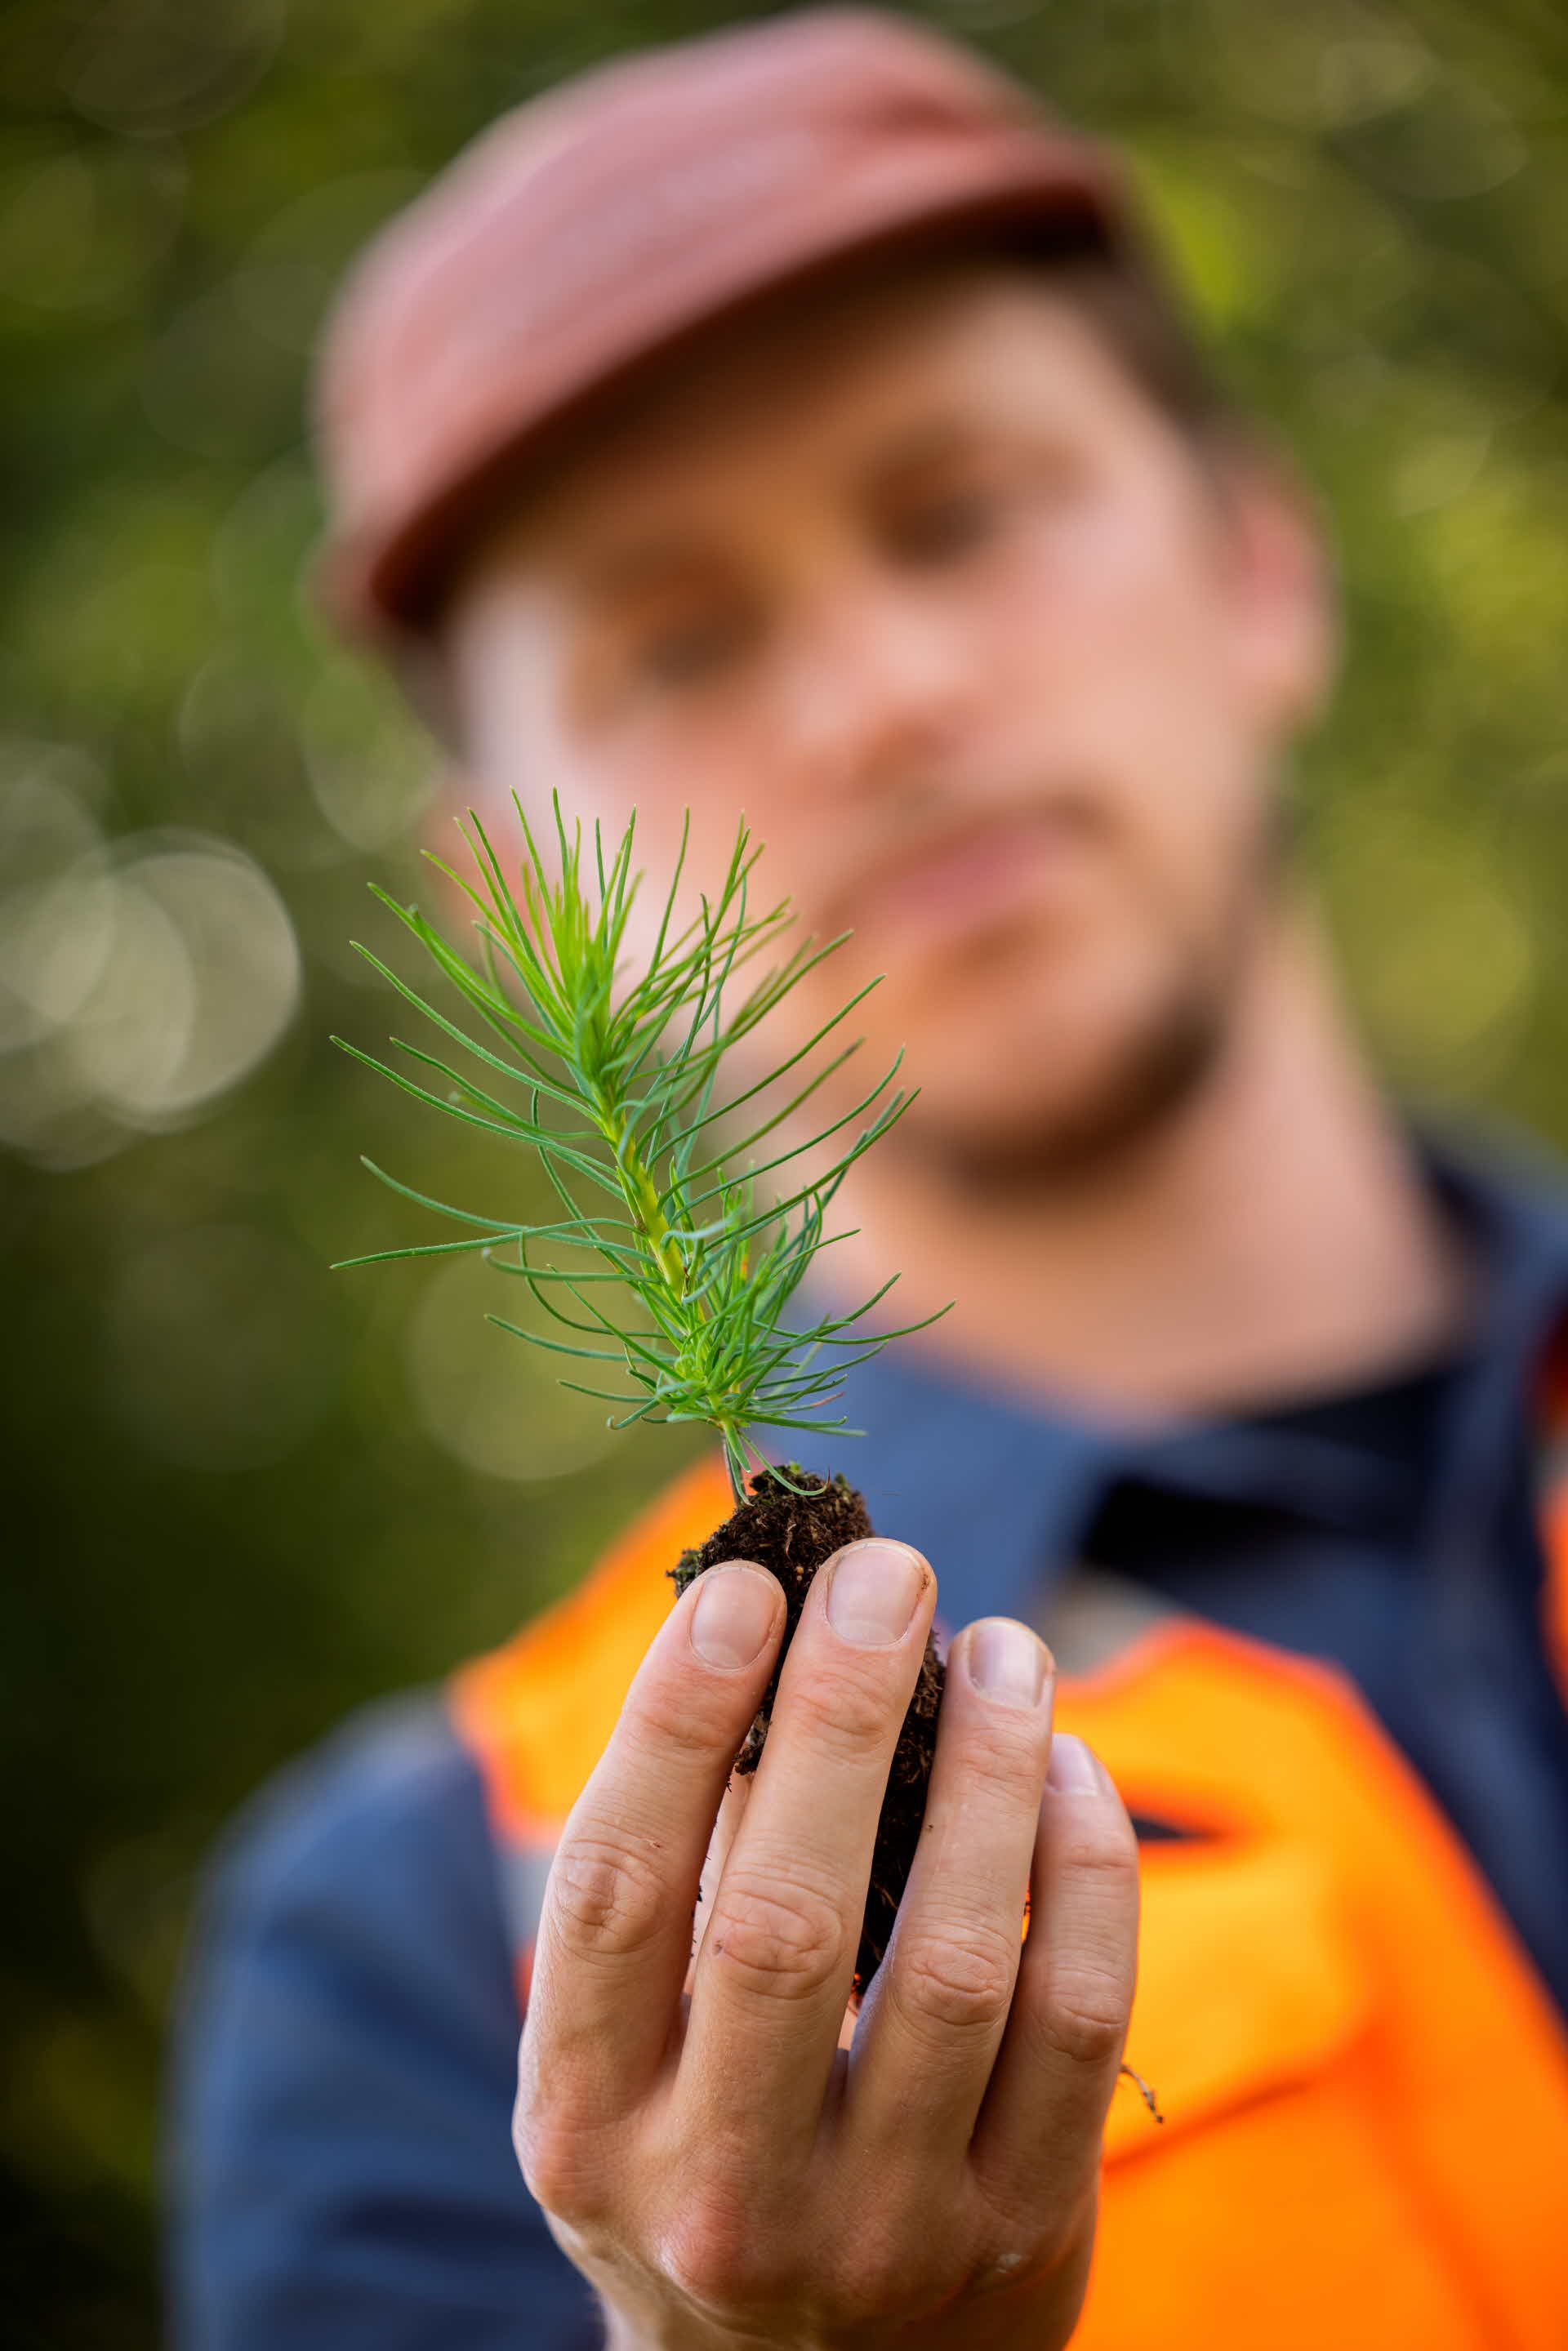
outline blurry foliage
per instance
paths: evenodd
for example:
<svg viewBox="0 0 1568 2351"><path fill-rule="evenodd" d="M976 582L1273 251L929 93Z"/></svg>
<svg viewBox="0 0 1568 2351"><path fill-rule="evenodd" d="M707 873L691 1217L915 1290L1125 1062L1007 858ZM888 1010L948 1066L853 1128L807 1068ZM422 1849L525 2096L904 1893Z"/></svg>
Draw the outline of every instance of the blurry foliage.
<svg viewBox="0 0 1568 2351"><path fill-rule="evenodd" d="M434 763L385 685L324 639L308 589L317 505L300 420L303 366L333 276L367 231L501 107L607 51L723 20L720 8L565 1L12 0L0 24L0 1240L4 1253L6 1596L0 1654L8 1930L0 1993L15 2043L0 2117L8 2343L111 2351L155 2339L149 2210L159 2043L194 1871L218 1824L263 1772L371 1692L434 1675L566 1584L681 1447L668 1437L611 1442L481 1315L461 1273L411 1266L374 1282L326 1274L329 1257L407 1238L407 1223L357 1164L407 1142L395 1098L327 1046L331 1029L374 1039L388 1008L346 942L365 922L368 875L406 893ZM1424 1095L1500 1112L1568 1142L1568 989L1563 967L1563 647L1568 638L1568 25L1550 0L950 0L932 16L977 39L1094 128L1125 139L1240 389L1295 446L1333 519L1348 606L1348 667L1336 716L1302 759L1303 824L1370 1030L1392 1074ZM432 1123L422 1180L435 1193L492 1187L493 1163Z"/></svg>

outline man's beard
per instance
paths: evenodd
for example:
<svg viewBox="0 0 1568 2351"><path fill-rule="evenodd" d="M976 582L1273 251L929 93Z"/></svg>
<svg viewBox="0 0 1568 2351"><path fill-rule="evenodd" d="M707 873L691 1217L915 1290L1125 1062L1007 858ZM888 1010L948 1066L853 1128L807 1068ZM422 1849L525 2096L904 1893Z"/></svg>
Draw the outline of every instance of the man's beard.
<svg viewBox="0 0 1568 2351"><path fill-rule="evenodd" d="M917 1101L904 1139L939 1163L956 1186L999 1195L1040 1189L1072 1190L1126 1164L1168 1132L1202 1095L1226 1058L1252 963L1290 900L1299 814L1292 793L1279 790L1260 806L1251 840L1232 862L1224 895L1206 940L1176 957L1164 994L1108 1050L1093 1076L1069 1097L1046 1097L989 1127L980 1119L920 1120Z"/></svg>
<svg viewBox="0 0 1568 2351"><path fill-rule="evenodd" d="M1194 984L1166 1000L1157 1016L1124 1038L1088 1083L1068 1098L1042 1099L1033 1109L990 1128L977 1120L922 1121L918 1147L940 1162L954 1186L996 1194L1042 1186L1072 1188L1133 1156L1167 1129L1202 1092L1224 1055L1232 1008L1227 986Z"/></svg>

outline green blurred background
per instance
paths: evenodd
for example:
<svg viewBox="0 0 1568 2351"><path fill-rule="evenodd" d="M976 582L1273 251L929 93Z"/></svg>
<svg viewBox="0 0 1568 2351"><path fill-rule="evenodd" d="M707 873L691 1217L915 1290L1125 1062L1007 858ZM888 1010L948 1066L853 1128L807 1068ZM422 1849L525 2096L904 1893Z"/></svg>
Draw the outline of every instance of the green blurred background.
<svg viewBox="0 0 1568 2351"><path fill-rule="evenodd" d="M6 2062L0 2098L5 2342L66 2351L156 2340L152 2200L161 2043L193 1882L218 1825L265 1773L367 1696L437 1674L564 1586L637 1499L691 1449L673 1432L615 1439L480 1313L494 1300L475 1263L329 1274L331 1258L429 1234L358 1166L362 1150L444 1196L530 1199L530 1173L418 1112L328 1044L335 1029L374 1049L388 1029L388 998L347 942L391 943L365 881L416 890L414 837L441 778L388 687L326 640L308 587L318 509L301 419L306 356L334 274L369 229L502 106L611 50L723 21L733 10L591 0L10 0L0 30L0 1201L6 1561L0 1657ZM1094 128L1126 140L1240 390L1294 442L1333 519L1349 608L1350 663L1337 716L1303 761L1306 853L1322 872L1361 1009L1386 1069L1417 1097L1512 1120L1568 1144L1568 988L1561 927L1568 559L1568 24L1554 1L952 0L926 14L984 45Z"/></svg>

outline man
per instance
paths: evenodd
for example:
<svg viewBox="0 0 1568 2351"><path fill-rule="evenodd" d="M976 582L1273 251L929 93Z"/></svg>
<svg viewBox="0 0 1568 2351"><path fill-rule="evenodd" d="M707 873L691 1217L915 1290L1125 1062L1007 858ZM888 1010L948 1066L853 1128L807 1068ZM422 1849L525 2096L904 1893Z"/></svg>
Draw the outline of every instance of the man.
<svg viewBox="0 0 1568 2351"><path fill-rule="evenodd" d="M856 1378L854 1471L889 1539L847 1550L819 1580L747 1804L720 1798L779 1639L777 1587L744 1561L714 1569L671 1611L663 1570L727 1510L712 1465L680 1482L564 1607L425 1708L358 1726L276 1796L226 1865L183 2053L180 2294L185 2340L209 2346L1541 2346L1568 2330L1558 2211L1568 2149L1568 1747L1542 1511L1552 1341L1568 1298L1568 1230L1555 1205L1412 1142L1368 1079L1288 851L1286 758L1329 686L1334 632L1324 561L1302 498L1214 391L1104 159L962 55L889 18L805 15L615 68L503 123L377 244L332 322L323 384L337 609L385 643L463 767L465 796L638 821L643 860L665 872L688 805L697 880L725 853L743 805L807 928L854 936L788 1008L799 1040L871 972L868 1053L907 1039L920 1100L857 1171L835 1284L904 1268L908 1311L953 1313ZM858 2020L845 2007L880 1789L933 1609L954 1636L926 1835L888 1957ZM519 1983L531 1969L516 2143L507 2150ZM1116 2074L1126 2046L1163 2102L1163 2128ZM1144 1866L1140 1985L1132 2007L1136 1852ZM688 1959L704 1858L706 1937Z"/></svg>

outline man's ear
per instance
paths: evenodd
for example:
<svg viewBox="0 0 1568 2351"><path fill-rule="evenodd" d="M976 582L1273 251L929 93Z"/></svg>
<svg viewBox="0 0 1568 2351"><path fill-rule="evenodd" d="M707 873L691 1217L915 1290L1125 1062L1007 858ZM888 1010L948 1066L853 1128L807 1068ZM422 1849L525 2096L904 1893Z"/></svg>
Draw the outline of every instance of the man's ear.
<svg viewBox="0 0 1568 2351"><path fill-rule="evenodd" d="M1235 600L1236 642L1242 679L1260 719L1285 737L1312 723L1325 708L1337 676L1341 641L1337 575L1326 517L1287 455L1251 434L1217 455Z"/></svg>

